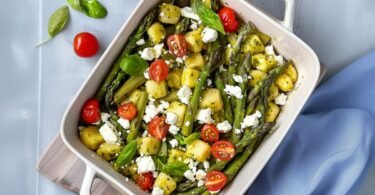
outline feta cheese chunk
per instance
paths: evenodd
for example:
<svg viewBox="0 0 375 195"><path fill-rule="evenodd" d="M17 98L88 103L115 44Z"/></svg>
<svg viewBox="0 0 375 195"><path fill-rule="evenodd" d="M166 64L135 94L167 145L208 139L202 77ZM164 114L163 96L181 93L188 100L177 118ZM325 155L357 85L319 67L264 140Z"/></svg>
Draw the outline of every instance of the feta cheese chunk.
<svg viewBox="0 0 375 195"><path fill-rule="evenodd" d="M226 133L231 131L232 127L230 123L226 120L222 122L217 124L217 127L220 133Z"/></svg>
<svg viewBox="0 0 375 195"><path fill-rule="evenodd" d="M202 40L204 43L215 42L218 37L218 32L215 30L211 28L207 27L205 27L201 34Z"/></svg>
<svg viewBox="0 0 375 195"><path fill-rule="evenodd" d="M287 95L286 95L283 93L279 94L275 99L275 103L278 105L284 106L286 104L287 100Z"/></svg>
<svg viewBox="0 0 375 195"><path fill-rule="evenodd" d="M236 134L241 134L242 132L242 130L240 129L236 129L234 130Z"/></svg>
<svg viewBox="0 0 375 195"><path fill-rule="evenodd" d="M177 95L182 103L187 104L189 104L189 101L192 94L192 92L190 88L187 86L185 85L181 87L177 93Z"/></svg>
<svg viewBox="0 0 375 195"><path fill-rule="evenodd" d="M136 45L140 46L145 44L145 40L142 38L143 39L139 39L136 43Z"/></svg>
<svg viewBox="0 0 375 195"><path fill-rule="evenodd" d="M240 87L239 86L225 85L224 92L231 96L234 96L239 99L242 99L243 97L242 91Z"/></svg>
<svg viewBox="0 0 375 195"><path fill-rule="evenodd" d="M241 128L243 129L249 127L257 127L259 124L259 118L263 116L262 115L259 111L256 111L254 114L250 115L248 115L246 116L241 124Z"/></svg>
<svg viewBox="0 0 375 195"><path fill-rule="evenodd" d="M209 160L208 162L207 160L203 162L203 166L206 171L210 166Z"/></svg>
<svg viewBox="0 0 375 195"><path fill-rule="evenodd" d="M242 83L243 81L243 77L239 75L234 74L233 77L234 81L238 83Z"/></svg>
<svg viewBox="0 0 375 195"><path fill-rule="evenodd" d="M176 135L180 130L177 126L173 125L170 125L169 130L168 130L171 134Z"/></svg>
<svg viewBox="0 0 375 195"><path fill-rule="evenodd" d="M196 14L195 13L191 7L185 7L180 9L181 11L181 15L186 18L194 19L195 20L200 21L200 19L198 15Z"/></svg>
<svg viewBox="0 0 375 195"><path fill-rule="evenodd" d="M200 187L204 185L205 184L204 180L199 180L197 184L197 187Z"/></svg>
<svg viewBox="0 0 375 195"><path fill-rule="evenodd" d="M152 195L163 195L164 193L164 191L160 188L156 186L152 188L154 189L153 190L151 194Z"/></svg>
<svg viewBox="0 0 375 195"><path fill-rule="evenodd" d="M197 180L203 180L206 176L207 175L206 172L201 169L200 169L196 172L196 176L195 176Z"/></svg>
<svg viewBox="0 0 375 195"><path fill-rule="evenodd" d="M172 148L174 148L178 146L178 141L175 139L173 139L169 141L169 145L170 144Z"/></svg>
<svg viewBox="0 0 375 195"><path fill-rule="evenodd" d="M212 110L209 108L205 109L203 109L199 110L196 116L196 121L197 119L198 123L203 124L210 124L214 122L214 121L211 116L212 114Z"/></svg>
<svg viewBox="0 0 375 195"><path fill-rule="evenodd" d="M271 45L267 46L265 48L265 54L268 55L275 55L273 46Z"/></svg>
<svg viewBox="0 0 375 195"><path fill-rule="evenodd" d="M159 112L159 109L155 106L153 101L150 101L148 105L146 106L145 110L145 114L143 118L143 120L147 123L151 121Z"/></svg>
<svg viewBox="0 0 375 195"><path fill-rule="evenodd" d="M116 135L115 128L111 123L107 122L101 127L100 127L99 131L100 133L103 137L106 143L111 144L116 144L116 143L118 140L117 133Z"/></svg>
<svg viewBox="0 0 375 195"><path fill-rule="evenodd" d="M130 124L129 120L121 118L119 118L117 122L125 129L128 130L126 129L130 129Z"/></svg>
<svg viewBox="0 0 375 195"><path fill-rule="evenodd" d="M184 172L184 175L188 180L195 181L195 174L191 171L193 170L188 170Z"/></svg>
<svg viewBox="0 0 375 195"><path fill-rule="evenodd" d="M158 107L158 111L161 113L165 112L165 110L169 107L169 103L165 101L160 101L160 103Z"/></svg>
<svg viewBox="0 0 375 195"><path fill-rule="evenodd" d="M150 79L149 72L149 68L147 68L144 72L144 77L149 80Z"/></svg>
<svg viewBox="0 0 375 195"><path fill-rule="evenodd" d="M160 58L160 56L161 56L164 45L164 43L161 43L154 46L154 54L155 58Z"/></svg>
<svg viewBox="0 0 375 195"><path fill-rule="evenodd" d="M110 114L103 112L101 112L101 121L106 122L107 122L110 117Z"/></svg>
<svg viewBox="0 0 375 195"><path fill-rule="evenodd" d="M284 60L282 56L281 55L277 55L276 57L275 55L275 60L277 61L278 65L283 65L284 64Z"/></svg>
<svg viewBox="0 0 375 195"><path fill-rule="evenodd" d="M212 80L211 79L207 79L207 86L213 85L212 84Z"/></svg>
<svg viewBox="0 0 375 195"><path fill-rule="evenodd" d="M169 112L167 112L166 115L166 123L171 125L175 125L177 123L178 117L175 113Z"/></svg>
<svg viewBox="0 0 375 195"><path fill-rule="evenodd" d="M151 156L141 156L136 159L136 163L138 168L138 174L144 173L151 172L155 171L155 165L153 160Z"/></svg>
<svg viewBox="0 0 375 195"><path fill-rule="evenodd" d="M154 48L146 48L141 51L139 53L142 59L143 58L145 60L150 61L154 59L155 57L155 52Z"/></svg>

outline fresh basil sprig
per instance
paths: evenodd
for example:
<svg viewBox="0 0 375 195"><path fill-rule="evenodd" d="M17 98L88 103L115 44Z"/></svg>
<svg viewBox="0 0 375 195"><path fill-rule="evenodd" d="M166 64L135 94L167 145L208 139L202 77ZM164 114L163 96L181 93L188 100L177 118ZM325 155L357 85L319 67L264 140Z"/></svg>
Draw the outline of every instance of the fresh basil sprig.
<svg viewBox="0 0 375 195"><path fill-rule="evenodd" d="M188 165L182 162L180 162L176 161L178 162L169 163L164 166L162 170L162 172L163 172L171 176L184 176L184 173L189 169Z"/></svg>
<svg viewBox="0 0 375 195"><path fill-rule="evenodd" d="M81 12L83 12L83 10L81 6L80 5L80 0L67 0L67 3L75 10Z"/></svg>
<svg viewBox="0 0 375 195"><path fill-rule="evenodd" d="M122 150L115 162L115 168L119 168L124 165L130 162L133 158L136 153L137 149L137 140L132 140L134 141L129 142Z"/></svg>
<svg viewBox="0 0 375 195"><path fill-rule="evenodd" d="M180 145L185 145L190 144L195 140L200 138L200 133L196 132L197 133L193 133L188 136L189 137L184 137L183 135L179 134L174 135L174 138L178 141Z"/></svg>
<svg viewBox="0 0 375 195"><path fill-rule="evenodd" d="M223 34L225 34L224 28L222 23L218 15L214 11L209 8L205 6L201 0L192 0L192 8L194 12L198 15L201 20L203 24L211 28L215 29Z"/></svg>

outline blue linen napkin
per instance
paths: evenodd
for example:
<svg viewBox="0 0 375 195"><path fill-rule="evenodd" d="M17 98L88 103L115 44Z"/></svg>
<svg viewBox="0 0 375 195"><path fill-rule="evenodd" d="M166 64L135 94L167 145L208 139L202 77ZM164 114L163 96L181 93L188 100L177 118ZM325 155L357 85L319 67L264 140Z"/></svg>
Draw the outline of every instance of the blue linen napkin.
<svg viewBox="0 0 375 195"><path fill-rule="evenodd" d="M326 195L335 195L354 194L366 175L369 168L374 160L375 140L375 50L351 64L318 87L311 97L302 112L274 155L248 191L248 195L303 195L307 194Z"/></svg>

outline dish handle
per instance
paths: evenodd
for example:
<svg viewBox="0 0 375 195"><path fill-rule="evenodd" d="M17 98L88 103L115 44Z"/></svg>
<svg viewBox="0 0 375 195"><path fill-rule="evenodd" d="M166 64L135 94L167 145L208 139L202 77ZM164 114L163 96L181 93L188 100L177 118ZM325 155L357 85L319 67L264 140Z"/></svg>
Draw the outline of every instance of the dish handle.
<svg viewBox="0 0 375 195"><path fill-rule="evenodd" d="M82 183L79 195L91 195L91 189L93 182L93 181L96 177L97 173L86 163L86 169L84 177Z"/></svg>
<svg viewBox="0 0 375 195"><path fill-rule="evenodd" d="M295 0L284 0L285 4L285 10L284 17L283 21L280 21L280 24L284 26L287 29L292 32L293 32L293 28L295 16L295 7L296 5Z"/></svg>

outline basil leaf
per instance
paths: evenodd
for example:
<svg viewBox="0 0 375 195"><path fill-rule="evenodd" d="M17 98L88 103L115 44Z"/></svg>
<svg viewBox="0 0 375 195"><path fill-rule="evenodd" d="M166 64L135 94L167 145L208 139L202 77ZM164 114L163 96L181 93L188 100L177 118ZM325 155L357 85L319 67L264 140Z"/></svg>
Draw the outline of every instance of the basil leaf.
<svg viewBox="0 0 375 195"><path fill-rule="evenodd" d="M137 76L142 75L147 68L148 67L148 63L142 58L137 54L132 54L134 55L130 55L123 57L120 61L120 68L126 73L132 76Z"/></svg>
<svg viewBox="0 0 375 195"><path fill-rule="evenodd" d="M107 10L101 3L96 0L79 0L80 4L80 6L85 14L90 17L95 18L104 18L107 14Z"/></svg>
<svg viewBox="0 0 375 195"><path fill-rule="evenodd" d="M156 170L160 171L164 169L165 165L165 164L167 161L167 157L160 157L154 156L153 158L155 165Z"/></svg>
<svg viewBox="0 0 375 195"><path fill-rule="evenodd" d="M55 37L58 33L62 31L66 24L69 18L69 10L68 6L63 6L58 9L50 16L48 24L48 33L51 38Z"/></svg>
<svg viewBox="0 0 375 195"><path fill-rule="evenodd" d="M162 172L163 172L171 176L184 176L184 173L190 168L185 163L181 162L172 162L174 163L169 163L163 167Z"/></svg>
<svg viewBox="0 0 375 195"><path fill-rule="evenodd" d="M200 137L200 133L192 133L194 134L190 134L188 137L187 136L184 140L186 144L190 144L195 140L199 139Z"/></svg>
<svg viewBox="0 0 375 195"><path fill-rule="evenodd" d="M137 147L137 140L132 140L134 141L129 142L122 150L115 162L115 167L119 168L120 167L130 162L133 158L136 153Z"/></svg>
<svg viewBox="0 0 375 195"><path fill-rule="evenodd" d="M203 24L214 29L215 29L223 34L225 34L224 28L222 23L219 17L214 11L209 8L205 6L201 0L192 0L192 7L193 11L197 14L202 21Z"/></svg>
<svg viewBox="0 0 375 195"><path fill-rule="evenodd" d="M165 142L162 142L160 149L158 153L158 156L161 157L168 156L168 153L167 142L163 141Z"/></svg>
<svg viewBox="0 0 375 195"><path fill-rule="evenodd" d="M179 145L186 145L185 141L184 136L180 134L176 134L175 136L174 134L174 138L179 142Z"/></svg>
<svg viewBox="0 0 375 195"><path fill-rule="evenodd" d="M67 0L67 3L75 10L81 12L83 12L83 10L81 6L80 5L80 0Z"/></svg>

